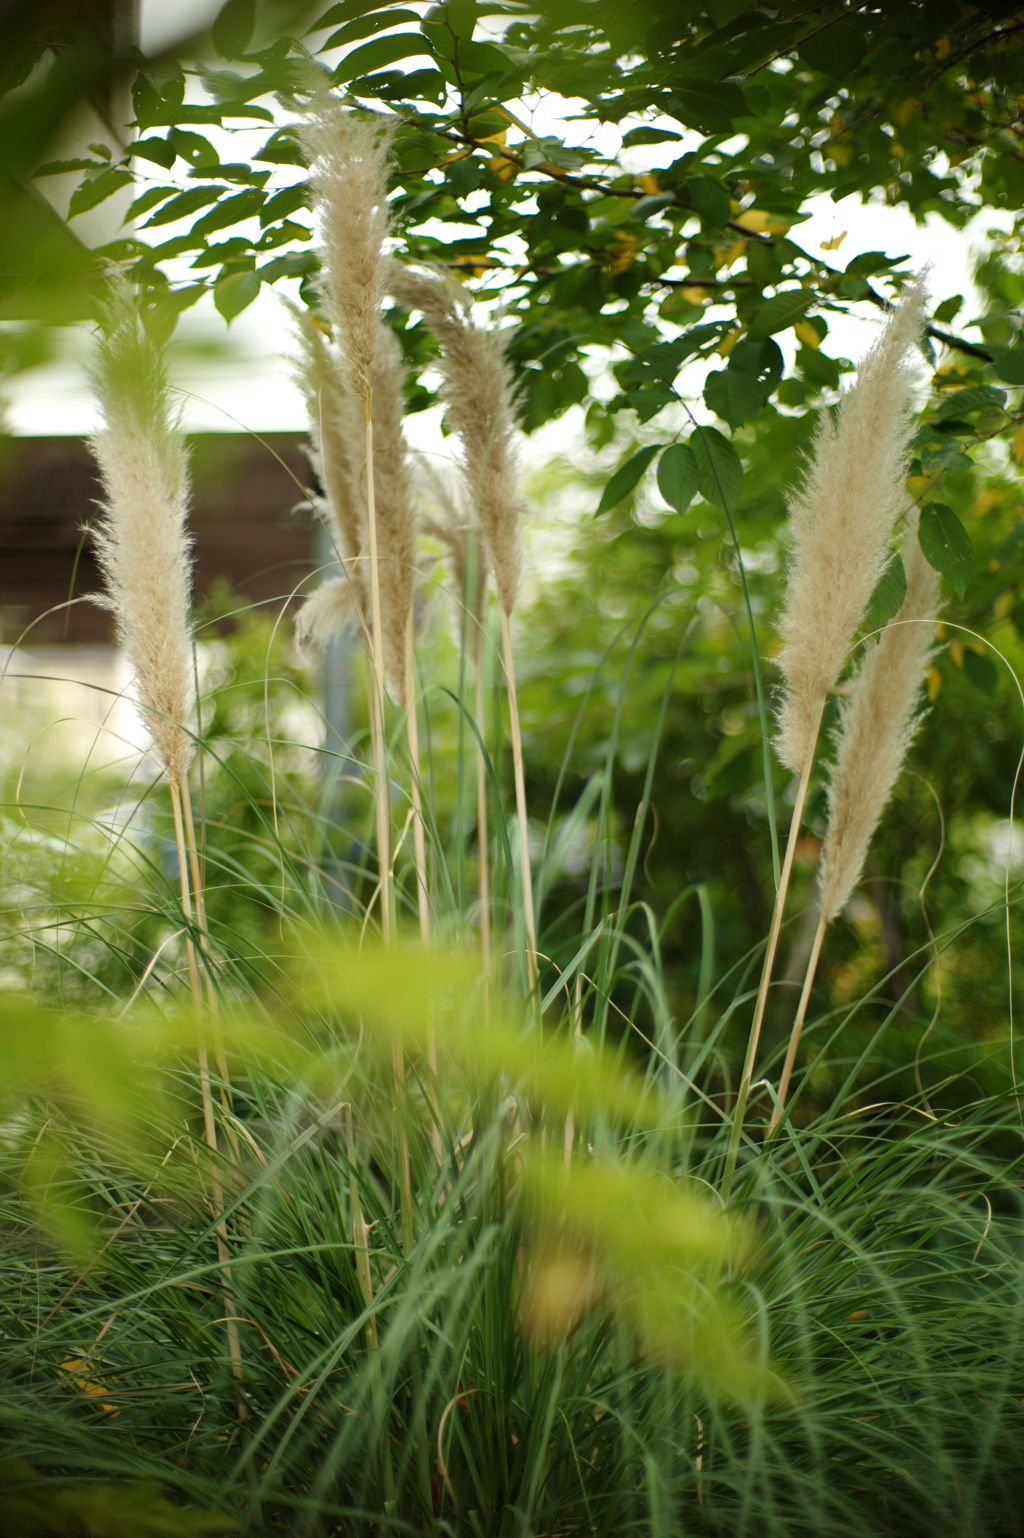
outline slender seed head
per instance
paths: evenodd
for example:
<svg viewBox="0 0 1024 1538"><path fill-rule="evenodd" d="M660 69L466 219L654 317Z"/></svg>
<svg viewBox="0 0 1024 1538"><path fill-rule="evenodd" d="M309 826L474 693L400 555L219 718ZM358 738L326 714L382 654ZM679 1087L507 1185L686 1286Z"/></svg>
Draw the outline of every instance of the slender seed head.
<svg viewBox="0 0 1024 1538"><path fill-rule="evenodd" d="M342 576L329 578L313 591L301 606L295 620L295 633L300 650L310 656L322 654L331 642L339 636L351 625L357 625L365 619L357 593L357 581L348 563L344 561Z"/></svg>
<svg viewBox="0 0 1024 1538"><path fill-rule="evenodd" d="M520 542L521 498L518 481L515 420L512 405L512 381L501 332L475 326L469 312L469 300L453 279L433 271L414 271L392 262L389 267L389 287L394 297L406 308L420 310L439 342L448 420L461 441L461 463L470 502L485 536L499 601L506 614L512 614L520 586L522 565Z"/></svg>
<svg viewBox="0 0 1024 1538"><path fill-rule="evenodd" d="M389 326L379 322L376 346L370 372L373 405L375 505L378 535L382 639L386 675L393 697L403 706L406 702L406 628L413 601L416 566L415 531L406 445L402 425L404 409L404 367L398 340Z"/></svg>
<svg viewBox="0 0 1024 1538"><path fill-rule="evenodd" d="M451 565L452 581L460 631L465 631L466 623L479 628L483 620L489 569L480 528L468 516L452 483L430 466L425 464L420 469L420 499L431 509L420 519L423 532L435 539L445 548Z"/></svg>
<svg viewBox="0 0 1024 1538"><path fill-rule="evenodd" d="M307 72L308 118L299 132L311 164L311 185L321 233L325 307L345 365L347 385L362 402L367 400L381 303L384 293L383 244L388 234L387 173L389 152L396 124L384 118L358 117L344 108L331 91L325 74L316 67Z"/></svg>
<svg viewBox="0 0 1024 1538"><path fill-rule="evenodd" d="M125 278L114 278L102 314L92 378L106 425L89 441L100 471L105 498L102 521L93 532L97 557L107 583L106 604L115 615L118 637L133 667L140 708L159 757L171 781L184 783L193 748L188 729L195 705L190 611L191 564L187 522L190 488L185 443L176 411L171 404L163 356L143 328L136 301Z"/></svg>
<svg viewBox="0 0 1024 1538"><path fill-rule="evenodd" d="M295 333L299 348L295 378L306 400L310 426L310 459L325 494L319 510L324 514L337 558L346 565L346 581L359 607L365 609L365 578L363 557L366 533L366 517L361 481L365 468L365 440L360 401L345 386L341 360L311 313L294 305Z"/></svg>
<svg viewBox="0 0 1024 1538"><path fill-rule="evenodd" d="M920 552L916 512L908 529L904 555L908 587L903 605L877 641L866 640L864 658L841 705L835 757L828 786L829 820L819 871L819 892L823 919L830 923L843 908L862 873L868 849L922 718L918 705L934 646L934 630L939 604L939 578Z"/></svg>
<svg viewBox="0 0 1024 1538"><path fill-rule="evenodd" d="M790 559L786 596L780 624L784 645L780 660L784 686L776 747L781 759L794 773L801 774L813 755L821 710L847 659L851 643L885 565L905 479L911 423L913 371L909 359L922 334L923 291L919 283L911 288L858 368L857 381L843 396L834 416L823 412L804 482L790 498Z"/></svg>

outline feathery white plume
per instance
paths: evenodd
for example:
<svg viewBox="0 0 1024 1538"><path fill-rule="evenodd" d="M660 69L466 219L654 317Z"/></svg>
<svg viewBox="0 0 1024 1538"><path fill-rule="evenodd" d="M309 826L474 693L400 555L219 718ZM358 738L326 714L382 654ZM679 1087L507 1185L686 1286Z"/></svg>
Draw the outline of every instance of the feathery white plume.
<svg viewBox="0 0 1024 1538"><path fill-rule="evenodd" d="M341 363L336 352L311 313L297 306L289 306L295 319L295 335L300 347L295 376L307 404L311 445L309 457L326 496L320 501L337 557L345 564L348 582L359 609L365 609L365 509L361 480L365 467L363 416L359 401L345 385Z"/></svg>
<svg viewBox="0 0 1024 1538"><path fill-rule="evenodd" d="M92 377L106 425L89 440L100 471L105 496L104 517L94 531L95 548L108 590L106 603L115 615L118 637L131 662L143 718L170 779L179 786L185 782L193 745L188 729L195 708L191 619L191 567L187 520L190 490L186 450L176 411L171 406L163 356L145 331L127 280L119 276L112 280L97 343Z"/></svg>
<svg viewBox="0 0 1024 1538"><path fill-rule="evenodd" d="M399 343L390 327L379 322L376 346L370 370L374 427L374 478L380 581L381 624L385 671L393 697L401 706L406 703L406 628L412 607L416 569L415 530L411 502L407 447L402 426L404 407L404 370Z"/></svg>
<svg viewBox="0 0 1024 1538"><path fill-rule="evenodd" d="M513 611L521 579L520 525L521 504L516 459L516 427L512 404L512 380L501 331L473 325L469 300L455 280L442 273L409 269L394 261L389 264L388 285L393 296L406 308L420 310L441 346L442 393L450 423L461 443L461 463L470 499L486 539L499 602L506 615Z"/></svg>
<svg viewBox="0 0 1024 1538"><path fill-rule="evenodd" d="M834 415L824 411L803 485L790 497L790 557L786 596L780 624L784 645L780 658L784 687L776 746L781 759L795 774L802 774L813 754L822 708L845 663L854 636L885 565L905 476L911 424L913 371L908 360L922 333L923 288L917 283L907 293L859 367L855 384L844 394Z"/></svg>
<svg viewBox="0 0 1024 1538"><path fill-rule="evenodd" d="M310 181L321 234L325 309L345 364L348 386L362 401L367 399L381 303L384 293L383 244L388 233L387 168L396 123L382 117L358 117L344 107L332 91L325 73L315 66L307 72L308 120L298 131L311 163Z"/></svg>
<svg viewBox="0 0 1024 1538"><path fill-rule="evenodd" d="M351 625L359 625L361 612L356 592L356 585L346 563L344 575L328 578L308 596L299 609L295 619L295 634L300 650L308 655L321 653Z"/></svg>
<svg viewBox="0 0 1024 1538"><path fill-rule="evenodd" d="M480 529L467 515L454 486L432 466L424 463L418 467L420 501L430 509L421 518L421 527L424 533L437 540L447 551L451 566L453 594L459 618L459 628L464 630L467 619L478 627L482 622L489 569Z"/></svg>
<svg viewBox="0 0 1024 1538"><path fill-rule="evenodd" d="M922 718L917 706L935 644L934 627L939 605L939 578L919 549L916 513L908 526L904 555L908 589L902 607L877 640L866 640L864 659L841 703L835 754L828 785L829 821L818 872L822 921L830 923L845 905L862 872L868 849Z"/></svg>

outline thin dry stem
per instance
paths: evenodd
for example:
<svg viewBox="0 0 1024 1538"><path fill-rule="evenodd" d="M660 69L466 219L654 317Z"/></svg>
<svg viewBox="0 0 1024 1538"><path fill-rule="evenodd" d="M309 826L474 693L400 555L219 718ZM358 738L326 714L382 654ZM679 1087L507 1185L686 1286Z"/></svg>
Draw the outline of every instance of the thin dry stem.
<svg viewBox="0 0 1024 1538"><path fill-rule="evenodd" d="M223 1215L224 1207L223 1192L217 1165L218 1144L208 1060L202 1029L203 996L194 945L189 932L186 936L186 949L193 1003L200 1032L197 1052L205 1140L212 1156L211 1174L213 1211L217 1251L227 1315L225 1323L232 1372L237 1384L237 1410L240 1421L249 1419L249 1411L244 1396L244 1369L235 1313L226 1224ZM187 849L182 807L188 792L171 777L169 784L178 861L180 890L183 914L190 929L193 922L193 907L189 883L189 853Z"/></svg>
<svg viewBox="0 0 1024 1538"><path fill-rule="evenodd" d="M855 384L845 393L834 416L824 411L803 485L790 497L790 559L786 596L780 624L784 645L780 658L784 687L777 743L780 759L799 776L813 753L824 700L844 668L853 638L889 556L890 540L904 487L911 423L913 373L908 360L922 332L923 289L918 285L911 289L860 366Z"/></svg>
<svg viewBox="0 0 1024 1538"><path fill-rule="evenodd" d="M406 630L406 667L407 733L410 763L410 783L413 818L414 855L416 875L418 915L421 940L426 944L430 937L430 915L424 820L423 816L415 675L415 664L413 615L410 607Z"/></svg>
<svg viewBox="0 0 1024 1538"><path fill-rule="evenodd" d="M768 1131L770 1136L777 1127L787 1102L789 1087L819 961L824 937L828 922L823 914L820 915L806 969L797 1011L788 1046L778 1092L778 1103L773 1109Z"/></svg>
<svg viewBox="0 0 1024 1538"><path fill-rule="evenodd" d="M537 945L525 786L524 766L509 615L501 608L501 618L504 668L506 679L510 724L510 738L512 747L520 858L522 905L526 939L526 955L529 986L532 991L538 982Z"/></svg>
<svg viewBox="0 0 1024 1538"><path fill-rule="evenodd" d="M486 977L490 976L491 950L490 917L490 890L487 768L484 751L481 745L485 730L484 665L484 632L481 618L475 625L474 664L474 715L476 727L481 739L475 742L477 807L478 883L479 921L482 966Z"/></svg>
<svg viewBox="0 0 1024 1538"><path fill-rule="evenodd" d="M730 1192L759 1043L793 864L813 762L814 745L820 723L820 715L814 726L814 738L798 786L772 917L748 1044L730 1130L722 1188L723 1199L727 1199Z"/></svg>
<svg viewBox="0 0 1024 1538"><path fill-rule="evenodd" d="M415 532L406 444L402 426L404 407L404 371L399 344L391 328L380 322L371 372L374 449L373 471L383 659L388 686L398 705L407 705L406 633L412 618L415 574Z"/></svg>
<svg viewBox="0 0 1024 1538"><path fill-rule="evenodd" d="M836 753L829 777L829 819L818 872L820 917L789 1042L775 1110L769 1130L773 1130L785 1105L825 931L847 902L862 873L867 852L922 718L918 706L934 647L934 628L939 606L939 577L923 556L917 536L918 518L915 512L909 521L904 551L907 589L903 604L876 642L867 639L863 661L840 705L840 724L834 736Z"/></svg>

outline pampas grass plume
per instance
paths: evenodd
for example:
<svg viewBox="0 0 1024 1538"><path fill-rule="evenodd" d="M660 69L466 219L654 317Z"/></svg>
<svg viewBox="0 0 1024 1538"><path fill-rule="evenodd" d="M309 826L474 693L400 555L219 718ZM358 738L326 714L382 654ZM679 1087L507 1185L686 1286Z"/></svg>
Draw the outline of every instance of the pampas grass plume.
<svg viewBox="0 0 1024 1538"><path fill-rule="evenodd" d="M404 369L399 342L390 327L380 321L370 375L372 393L375 447L373 465L378 547L382 639L385 673L393 696L400 705L406 704L406 630L412 608L416 566L415 532L406 445L402 425L404 406Z"/></svg>
<svg viewBox="0 0 1024 1538"><path fill-rule="evenodd" d="M521 506L515 448L516 428L512 405L511 375L500 331L473 325L469 300L455 280L440 272L411 270L394 261L389 266L388 288L403 307L420 310L441 345L442 391L450 423L461 443L461 459L470 499L487 542L490 563L501 608L507 616L514 610L521 580L520 521Z"/></svg>
<svg viewBox="0 0 1024 1538"><path fill-rule="evenodd" d="M452 485L430 465L422 465L420 469L419 496L429 509L421 518L421 527L424 533L437 540L446 550L451 566L452 582L459 619L460 632L465 630L467 621L477 628L482 627L489 569L479 527L467 515Z"/></svg>
<svg viewBox="0 0 1024 1538"><path fill-rule="evenodd" d="M864 659L841 705L835 757L828 785L829 819L819 870L819 887L822 921L829 924L845 905L862 872L867 851L921 720L918 704L934 647L934 626L939 604L939 578L918 547L916 513L907 534L904 557L907 579L906 597L894 620L885 627L878 642L866 640Z"/></svg>
<svg viewBox="0 0 1024 1538"><path fill-rule="evenodd" d="M307 74L308 117L299 134L311 164L311 184L321 229L325 309L344 359L349 387L364 402L368 396L380 308L384 293L383 244L388 234L387 163L396 124L384 118L356 117L335 97L323 72L314 66Z"/></svg>
<svg viewBox="0 0 1024 1538"><path fill-rule="evenodd" d="M360 483L364 462L362 409L356 396L346 387L340 360L315 318L306 310L290 305L299 349L295 378L304 396L309 417L311 446L310 459L325 494L325 511L336 556L345 569L353 601L359 609L365 609L366 582L363 558L366 534L365 509Z"/></svg>
<svg viewBox="0 0 1024 1538"><path fill-rule="evenodd" d="M178 787L185 783L193 745L188 729L195 708L191 620L191 559L186 527L190 492L186 450L176 411L171 406L164 362L160 352L143 327L136 302L125 278L114 279L102 314L92 378L106 425L90 439L105 493L104 517L94 532L97 557L107 583L107 605L115 615L118 637L130 660L145 721L168 776Z"/></svg>
<svg viewBox="0 0 1024 1538"><path fill-rule="evenodd" d="M911 422L913 374L908 358L922 335L923 288L918 283L911 288L860 365L855 383L843 396L835 414L823 413L803 485L790 498L790 560L786 595L780 628L784 643L780 661L784 684L777 745L780 758L795 774L802 774L813 755L822 708L846 661L853 638L886 562L905 477Z"/></svg>

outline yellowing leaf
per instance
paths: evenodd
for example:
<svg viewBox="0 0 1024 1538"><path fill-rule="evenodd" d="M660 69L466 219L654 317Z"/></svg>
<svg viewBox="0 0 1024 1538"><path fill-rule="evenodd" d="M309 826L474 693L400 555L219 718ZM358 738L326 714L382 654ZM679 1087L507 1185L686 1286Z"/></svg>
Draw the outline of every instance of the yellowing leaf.
<svg viewBox="0 0 1024 1538"><path fill-rule="evenodd" d="M821 339L816 328L808 320L802 320L795 325L793 329L798 339L806 345L815 349L820 348Z"/></svg>
<svg viewBox="0 0 1024 1538"><path fill-rule="evenodd" d="M636 178L637 184L646 194L653 195L661 192L657 177L651 173L647 173Z"/></svg>
<svg viewBox="0 0 1024 1538"><path fill-rule="evenodd" d="M1024 421L1018 428L1014 438L1013 449L1015 461L1019 464L1024 458Z"/></svg>
<svg viewBox="0 0 1024 1538"><path fill-rule="evenodd" d="M833 251L839 249L846 238L848 232L844 231L838 235L826 241L820 242L820 249L824 251Z"/></svg>
<svg viewBox="0 0 1024 1538"><path fill-rule="evenodd" d="M933 666L929 668L927 675L927 690L929 702L934 702L941 688L942 682L941 674L937 668Z"/></svg>
<svg viewBox="0 0 1024 1538"><path fill-rule="evenodd" d="M962 642L958 640L951 640L949 643L949 651L952 659L957 667L962 668L963 664L964 647Z"/></svg>
<svg viewBox="0 0 1024 1538"><path fill-rule="evenodd" d="M703 288L691 286L686 286L679 290L682 297L690 303L695 304L702 304L707 296L706 292Z"/></svg>
<svg viewBox="0 0 1024 1538"><path fill-rule="evenodd" d="M919 99L911 96L898 103L892 110L891 116L894 122L901 127L905 126L920 105Z"/></svg>
<svg viewBox="0 0 1024 1538"><path fill-rule="evenodd" d="M752 208L744 211L735 217L734 223L754 233L764 234L768 231L770 215L765 211Z"/></svg>
<svg viewBox="0 0 1024 1538"><path fill-rule="evenodd" d="M943 36L937 40L935 48L935 58L940 61L945 59L949 55L950 49L950 40L948 36Z"/></svg>
<svg viewBox="0 0 1024 1538"><path fill-rule="evenodd" d="M622 231L616 231L615 238L615 244L612 250L609 270L614 275L628 270L634 264L640 243L640 238L635 234Z"/></svg>
<svg viewBox="0 0 1024 1538"><path fill-rule="evenodd" d="M738 328L731 331L724 336L716 349L717 353L723 357L728 357L742 334L742 330Z"/></svg>

